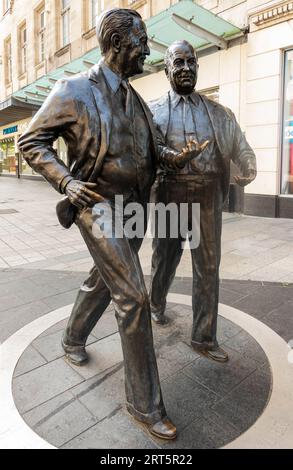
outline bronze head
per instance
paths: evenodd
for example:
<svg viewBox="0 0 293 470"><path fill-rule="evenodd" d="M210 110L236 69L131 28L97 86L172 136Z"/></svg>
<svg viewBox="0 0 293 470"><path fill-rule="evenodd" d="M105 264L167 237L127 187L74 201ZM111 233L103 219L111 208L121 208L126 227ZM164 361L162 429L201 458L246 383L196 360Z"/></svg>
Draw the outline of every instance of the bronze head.
<svg viewBox="0 0 293 470"><path fill-rule="evenodd" d="M115 8L102 13L97 20L97 26L96 30L101 52L104 57L105 62L118 74L124 79L143 72L143 67L146 56L151 54L147 43L148 39L145 25L139 13L136 10Z"/></svg>
<svg viewBox="0 0 293 470"><path fill-rule="evenodd" d="M197 56L191 44L184 40L182 40L173 42L167 50L165 56L165 72L170 83L175 92L181 95L189 95L194 89L197 81L198 65Z"/></svg>

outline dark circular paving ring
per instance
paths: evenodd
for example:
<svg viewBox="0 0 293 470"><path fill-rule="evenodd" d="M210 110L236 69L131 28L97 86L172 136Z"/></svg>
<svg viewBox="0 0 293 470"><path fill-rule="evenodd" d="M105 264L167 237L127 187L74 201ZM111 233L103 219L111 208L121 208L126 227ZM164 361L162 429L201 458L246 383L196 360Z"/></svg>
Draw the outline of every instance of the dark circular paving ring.
<svg viewBox="0 0 293 470"><path fill-rule="evenodd" d="M45 440L57 447L68 448L187 448L219 448L232 441L249 428L262 413L270 396L271 378L269 363L262 349L254 339L238 326L220 316L218 324L218 340L229 354L230 360L225 364L217 364L197 355L189 346L192 315L190 307L178 304L168 304L169 325L162 327L155 325L153 329L164 401L169 415L178 427L178 439L172 442L154 440L139 427L124 409L124 380L120 341L113 309L109 308L93 331L89 339L88 349L91 359L88 365L79 368L69 365L63 357L60 341L65 322L61 321L38 337L26 350L21 357L15 370L13 382L13 392L16 405L25 422Z"/></svg>

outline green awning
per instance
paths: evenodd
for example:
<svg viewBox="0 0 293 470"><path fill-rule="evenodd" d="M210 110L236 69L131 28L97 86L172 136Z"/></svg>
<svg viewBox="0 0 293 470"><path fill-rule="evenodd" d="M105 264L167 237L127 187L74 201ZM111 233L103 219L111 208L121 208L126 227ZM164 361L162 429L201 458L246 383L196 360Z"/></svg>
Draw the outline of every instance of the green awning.
<svg viewBox="0 0 293 470"><path fill-rule="evenodd" d="M169 45L176 40L185 39L191 43L197 51L211 47L226 48L230 39L245 35L242 30L209 11L190 0L182 0L164 11L146 21L147 28L151 53L145 64L145 69L150 72L156 71L163 62L165 52ZM86 70L100 59L100 51L98 47L79 58L63 66L56 69L29 85L14 93L12 96L19 100L29 103L41 105L44 100L58 79L78 73Z"/></svg>

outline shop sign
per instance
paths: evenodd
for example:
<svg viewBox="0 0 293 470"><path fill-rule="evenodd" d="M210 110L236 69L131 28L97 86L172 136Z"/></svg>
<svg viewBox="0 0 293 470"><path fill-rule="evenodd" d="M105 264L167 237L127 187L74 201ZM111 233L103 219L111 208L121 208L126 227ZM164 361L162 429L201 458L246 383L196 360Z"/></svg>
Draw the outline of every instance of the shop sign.
<svg viewBox="0 0 293 470"><path fill-rule="evenodd" d="M5 129L3 129L3 135L11 134L12 133L16 133L18 130L18 126L16 125Z"/></svg>
<svg viewBox="0 0 293 470"><path fill-rule="evenodd" d="M289 141L289 143L293 143L293 120L288 122L289 125L285 126L284 132L285 130L285 134L284 136L286 141Z"/></svg>

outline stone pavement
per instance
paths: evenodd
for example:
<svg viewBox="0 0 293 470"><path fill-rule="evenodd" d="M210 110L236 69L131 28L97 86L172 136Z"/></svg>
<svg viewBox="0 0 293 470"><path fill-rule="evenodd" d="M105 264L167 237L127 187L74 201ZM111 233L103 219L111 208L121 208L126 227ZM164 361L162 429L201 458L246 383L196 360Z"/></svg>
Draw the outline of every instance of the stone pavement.
<svg viewBox="0 0 293 470"><path fill-rule="evenodd" d="M124 408L124 389L122 353L113 308L107 311L93 331L88 342L90 361L87 367L75 367L65 361L60 343L64 322L59 323L42 334L24 352L15 370L13 385L13 392L16 405L26 423L46 440L57 447L66 448L188 448L217 448L233 440L246 430L262 413L270 393L271 376L268 361L262 349L252 337L231 322L220 318L218 333L219 341L230 354L230 362L224 365L210 363L193 352L188 343L192 316L191 307L169 304L168 314L173 321L168 327L154 327L155 344L162 389L167 410L171 418L176 422L179 434L175 443L165 443L152 439L137 427Z"/></svg>
<svg viewBox="0 0 293 470"><path fill-rule="evenodd" d="M263 412L272 391L272 375L267 357L253 337L232 321L219 316L219 340L229 352L231 359L227 365L217 365L197 356L189 347L191 308L178 302L169 304L170 325L165 328L154 327L155 342L163 391L167 407L181 432L176 443L163 444L148 437L143 430L137 428L125 412L123 406L124 395L122 358L114 313L111 306L90 335L88 348L91 354L91 362L83 368L72 367L64 359L60 343L61 332L67 320L62 320L36 337L23 353L14 372L13 385L14 400L19 412L31 428L53 446L68 448L136 448L180 447L189 448L221 447L232 441L250 427ZM0 177L0 344L24 326L58 308L71 304L74 300L77 288L83 280L92 263L82 239L75 226L66 231L59 226L54 209L55 203L60 196L44 182L12 179ZM234 214L224 214L222 253L220 301L259 320L268 326L287 342L293 339L293 220L247 217ZM176 295L191 295L191 270L189 253L186 249L171 290ZM145 239L140 255L147 282L150 276L151 240Z"/></svg>
<svg viewBox="0 0 293 470"><path fill-rule="evenodd" d="M41 181L18 180L9 178L1 177L0 182L0 268L50 269L54 270L87 272L93 263L78 230L74 225L70 230L63 229L58 223L55 213L55 203L60 199L60 195L48 185ZM275 219L243 216L224 213L222 248L221 279L240 279L277 282L293 282L293 219ZM151 239L145 239L141 250L140 257L145 274L150 274L150 261ZM187 248L177 272L177 276L192 276L189 253Z"/></svg>

